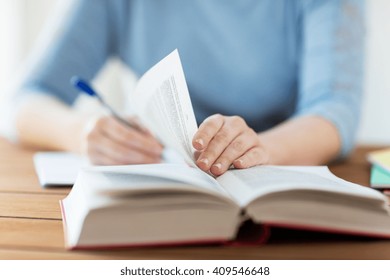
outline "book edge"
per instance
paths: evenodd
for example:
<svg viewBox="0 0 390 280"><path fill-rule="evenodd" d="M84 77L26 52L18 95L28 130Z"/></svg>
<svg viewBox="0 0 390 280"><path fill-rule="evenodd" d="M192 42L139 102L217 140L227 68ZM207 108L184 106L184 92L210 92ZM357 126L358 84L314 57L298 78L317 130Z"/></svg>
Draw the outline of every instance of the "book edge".
<svg viewBox="0 0 390 280"><path fill-rule="evenodd" d="M268 222L264 223L270 228L275 227L290 229L302 230L316 232L339 234L354 236L361 236L377 238L381 238L390 239L390 232L387 234L383 233L375 233L371 232L359 231L344 229L333 228L331 227L314 226L299 224L294 223L294 224L274 222Z"/></svg>
<svg viewBox="0 0 390 280"><path fill-rule="evenodd" d="M63 200L59 200L60 207L62 220L63 230L64 236L64 240L65 246L66 248L70 248L72 247L67 244L69 244L68 242L69 240L67 232L67 223L65 209L63 204Z"/></svg>

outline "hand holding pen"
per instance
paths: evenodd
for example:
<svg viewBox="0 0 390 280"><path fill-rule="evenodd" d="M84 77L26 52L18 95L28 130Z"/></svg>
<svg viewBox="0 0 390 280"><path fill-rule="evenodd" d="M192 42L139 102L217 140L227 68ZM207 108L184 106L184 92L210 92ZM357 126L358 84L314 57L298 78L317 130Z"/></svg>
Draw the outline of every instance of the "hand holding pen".
<svg viewBox="0 0 390 280"><path fill-rule="evenodd" d="M84 93L97 99L103 107L107 109L110 114L99 118L90 123L85 136L85 152L94 164L108 165L129 164L154 163L160 162L163 149L162 145L154 138L148 130L144 128L132 118L125 118L121 116L107 104L103 98L85 81L75 76L71 81L73 85Z"/></svg>

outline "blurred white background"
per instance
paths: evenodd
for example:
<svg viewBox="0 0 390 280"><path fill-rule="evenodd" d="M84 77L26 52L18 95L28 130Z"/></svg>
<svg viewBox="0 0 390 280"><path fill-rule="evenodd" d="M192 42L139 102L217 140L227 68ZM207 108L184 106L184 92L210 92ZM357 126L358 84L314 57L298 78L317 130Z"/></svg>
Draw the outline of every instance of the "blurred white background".
<svg viewBox="0 0 390 280"><path fill-rule="evenodd" d="M360 144L390 144L390 15L390 0L367 0L367 51L365 87L362 120L358 139ZM15 78L19 76L23 70L24 64L33 47L37 43L40 32L47 21L55 21L65 11L71 0L0 0L0 107L5 104L10 95L12 84L16 83ZM98 77L97 86L103 92L110 92L110 102L118 108L123 104L124 91L118 79L134 82L134 77L125 72L125 80L118 62L111 62ZM40 46L46 43L40 41Z"/></svg>

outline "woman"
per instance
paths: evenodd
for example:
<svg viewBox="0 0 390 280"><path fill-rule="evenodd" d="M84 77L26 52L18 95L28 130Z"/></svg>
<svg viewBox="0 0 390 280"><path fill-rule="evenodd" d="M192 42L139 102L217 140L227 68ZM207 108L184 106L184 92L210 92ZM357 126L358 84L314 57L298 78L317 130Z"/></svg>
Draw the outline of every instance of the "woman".
<svg viewBox="0 0 390 280"><path fill-rule="evenodd" d="M261 164L322 164L341 156L346 156L353 146L355 132L358 123L362 81L364 1L340 0L187 1L173 0L156 1L140 0L78 0L75 5L62 33L26 79L18 95L26 101L18 109L16 127L21 142L50 148L86 153L94 164L129 164L158 162L163 148L152 135L141 134L122 125L111 117L103 117L91 123L90 119L76 112L71 106L79 94L68 82L75 73L91 80L109 57L115 56L140 75L174 49L179 49L199 129L194 138L193 145L200 153L197 163L202 170L221 176L232 164L237 168L245 168Z"/></svg>

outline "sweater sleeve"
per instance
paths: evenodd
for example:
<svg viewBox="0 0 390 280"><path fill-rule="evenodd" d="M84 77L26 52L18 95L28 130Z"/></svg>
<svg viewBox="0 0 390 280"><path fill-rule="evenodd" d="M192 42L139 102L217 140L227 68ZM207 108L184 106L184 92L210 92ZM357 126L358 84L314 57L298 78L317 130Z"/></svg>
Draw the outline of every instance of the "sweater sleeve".
<svg viewBox="0 0 390 280"><path fill-rule="evenodd" d="M338 131L342 146L340 156L346 156L353 147L356 133L358 127L362 94L364 51L364 0L314 0L304 2L301 15L302 33L301 58L299 77L298 101L296 115L315 115L323 117L335 125Z"/></svg>
<svg viewBox="0 0 390 280"><path fill-rule="evenodd" d="M70 80L72 76L77 75L88 79L92 79L104 64L108 57L116 51L116 31L112 24L113 16L110 12L110 1L102 0L75 0L55 39L51 40L52 43L45 49L35 61L23 80L16 97L20 97L26 94L40 93L52 95L69 105L73 104L79 93L70 84Z"/></svg>

